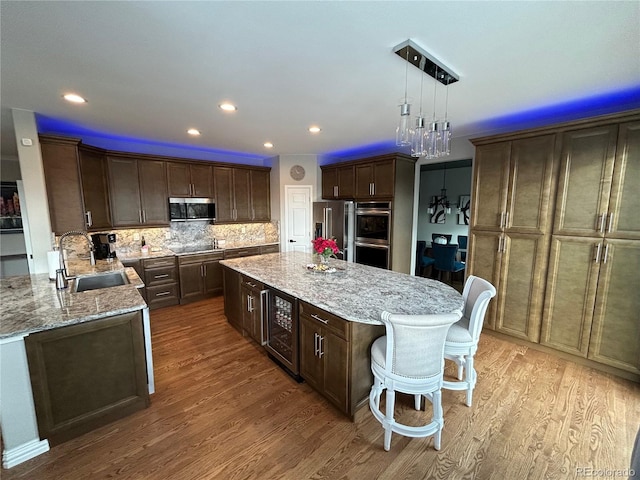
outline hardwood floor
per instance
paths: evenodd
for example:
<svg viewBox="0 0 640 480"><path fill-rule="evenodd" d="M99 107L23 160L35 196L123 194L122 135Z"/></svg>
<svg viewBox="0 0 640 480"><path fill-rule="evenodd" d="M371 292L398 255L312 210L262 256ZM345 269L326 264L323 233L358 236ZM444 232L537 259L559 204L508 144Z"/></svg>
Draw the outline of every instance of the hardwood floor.
<svg viewBox="0 0 640 480"><path fill-rule="evenodd" d="M306 384L298 384L271 361L257 345L248 341L226 323L221 297L185 306L171 307L151 312L156 388L151 407L53 448L50 452L1 473L2 479L218 479L337 479L557 479L581 477L576 468L627 469L636 432L640 423L640 385L484 334L475 360L479 376L472 409L464 405L464 392L443 391L445 424L440 452L434 451L432 439L412 439L393 434L390 452L383 451L383 429L366 409L353 424ZM398 396L398 411L404 419L418 416L409 397Z"/></svg>

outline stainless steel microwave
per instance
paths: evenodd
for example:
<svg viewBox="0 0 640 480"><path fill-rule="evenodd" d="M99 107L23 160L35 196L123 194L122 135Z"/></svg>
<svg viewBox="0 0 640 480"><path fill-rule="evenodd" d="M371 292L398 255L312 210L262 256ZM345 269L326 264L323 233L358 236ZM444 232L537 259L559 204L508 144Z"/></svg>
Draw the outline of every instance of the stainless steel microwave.
<svg viewBox="0 0 640 480"><path fill-rule="evenodd" d="M197 221L207 221L211 222L215 221L216 213L215 200L212 198L181 198L171 197L169 200L170 220L178 222Z"/></svg>

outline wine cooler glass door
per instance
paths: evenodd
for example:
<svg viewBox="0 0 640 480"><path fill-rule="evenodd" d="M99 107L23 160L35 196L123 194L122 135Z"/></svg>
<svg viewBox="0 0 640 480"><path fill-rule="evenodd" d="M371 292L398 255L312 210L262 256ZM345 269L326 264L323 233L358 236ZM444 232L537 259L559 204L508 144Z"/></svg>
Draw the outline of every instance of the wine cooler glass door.
<svg viewBox="0 0 640 480"><path fill-rule="evenodd" d="M298 375L298 322L297 299L276 290L270 290L269 297L269 312L267 325L268 331L268 336L266 348L278 361L294 375Z"/></svg>

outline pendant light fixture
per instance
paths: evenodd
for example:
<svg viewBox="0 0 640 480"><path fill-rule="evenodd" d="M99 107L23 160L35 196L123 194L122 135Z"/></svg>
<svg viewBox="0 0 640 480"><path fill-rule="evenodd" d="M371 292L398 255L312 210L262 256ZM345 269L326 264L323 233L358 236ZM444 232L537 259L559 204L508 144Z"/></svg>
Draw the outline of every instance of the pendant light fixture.
<svg viewBox="0 0 640 480"><path fill-rule="evenodd" d="M411 144L413 133L411 129L410 118L410 105L407 98L408 74L408 64L409 66L408 56L409 52L407 48L406 54L405 77L405 90L404 101L400 106L401 111L399 124L396 130L396 146L406 146Z"/></svg>
<svg viewBox="0 0 640 480"><path fill-rule="evenodd" d="M449 85L458 81L459 77L449 69L409 39L393 48L393 52L404 58L407 63L405 67L410 63L434 79L434 93L433 120L427 124L422 114L422 101L423 81L421 77L420 114L416 119L415 129L411 130L408 120L410 115L410 106L407 101L407 72L405 72L405 100L401 106L401 117L399 125L396 131L396 146L411 145L411 156L418 157L434 158L450 155L451 127L448 117L448 93ZM436 109L437 82L441 83L447 87L444 121L438 123Z"/></svg>
<svg viewBox="0 0 640 480"><path fill-rule="evenodd" d="M446 183L446 164L444 164L443 175L443 186L439 197L432 197L436 200L430 204L427 210L429 214L433 214L440 207L444 210L446 214L451 214L451 205L449 201L447 196Z"/></svg>

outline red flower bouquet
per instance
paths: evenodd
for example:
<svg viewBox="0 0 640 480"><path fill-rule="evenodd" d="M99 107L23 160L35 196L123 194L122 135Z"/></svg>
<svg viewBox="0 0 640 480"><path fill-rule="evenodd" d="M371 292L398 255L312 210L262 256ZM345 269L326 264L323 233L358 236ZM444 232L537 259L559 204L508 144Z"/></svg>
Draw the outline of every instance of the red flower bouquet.
<svg viewBox="0 0 640 480"><path fill-rule="evenodd" d="M332 256L334 257L340 252L335 239L327 239L319 237L311 241L315 252L321 257L324 262L328 261L328 258Z"/></svg>

